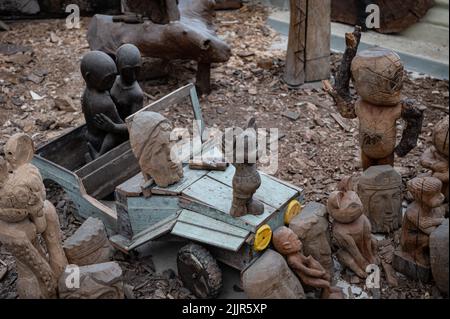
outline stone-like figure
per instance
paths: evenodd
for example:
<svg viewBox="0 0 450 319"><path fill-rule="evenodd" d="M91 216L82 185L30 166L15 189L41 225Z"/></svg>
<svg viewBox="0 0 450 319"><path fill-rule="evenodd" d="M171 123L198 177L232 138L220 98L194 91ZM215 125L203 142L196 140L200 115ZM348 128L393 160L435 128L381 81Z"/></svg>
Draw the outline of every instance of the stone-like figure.
<svg viewBox="0 0 450 319"><path fill-rule="evenodd" d="M442 184L439 179L432 177L416 177L407 183L408 191L412 194L414 201L409 205L403 218L402 231L400 240L401 250L396 252L394 258L394 266L398 271L414 278L426 281L429 279L430 269L430 261L429 238L430 234L440 225L444 222L443 210L438 209L444 200L444 196L441 192Z"/></svg>
<svg viewBox="0 0 450 319"><path fill-rule="evenodd" d="M299 238L303 244L303 251L305 255L310 255L318 261L326 269L330 276L334 274L333 267L333 262L331 254L330 239L327 209L325 205L313 202L305 205L300 214L293 218L289 225L289 226Z"/></svg>
<svg viewBox="0 0 450 319"><path fill-rule="evenodd" d="M425 151L421 158L421 165L426 168L431 170L433 172L432 176L438 178L443 183L442 192L445 196L447 202L449 195L449 116L447 116L435 125L433 136L433 145Z"/></svg>
<svg viewBox="0 0 450 319"><path fill-rule="evenodd" d="M0 241L12 254L16 259L18 275L17 288L19 297L24 299L33 298L57 298L57 281L67 265L67 260L61 244L59 219L55 209L51 203L45 200L45 188L40 174L37 168L30 163L34 153L34 147L31 138L24 134L16 134L7 141L4 150L6 155L7 169L4 161L0 160ZM41 243L45 244L46 251Z"/></svg>
<svg viewBox="0 0 450 319"><path fill-rule="evenodd" d="M362 278L367 278L366 268L369 264L378 264L379 261L375 254L377 250L376 240L371 233L371 225L369 220L363 213L364 208L358 194L352 190L352 178L345 178L338 184L338 190L332 193L329 198L327 205L328 211L333 219L333 235L339 247L337 256L342 265L350 269L358 276Z"/></svg>
<svg viewBox="0 0 450 319"><path fill-rule="evenodd" d="M363 173L359 180L357 190L364 207L364 211L371 223L373 233L388 233L392 232L400 227L402 222L402 179L399 173L394 170L392 166L385 165L379 166L372 166Z"/></svg>
<svg viewBox="0 0 450 319"><path fill-rule="evenodd" d="M158 113L154 112L144 111L135 115L130 125L129 131L131 147L135 156L138 160L143 174L146 181L153 179L156 184L160 187L166 187L179 181L183 176L183 171L182 164L171 157L171 150L170 135L172 126L168 119Z"/></svg>
<svg viewBox="0 0 450 319"><path fill-rule="evenodd" d="M115 104L109 93L113 85L116 78L117 69L113 60L106 53L98 51L91 51L84 55L81 62L81 72L86 85L82 98L82 109L86 121L87 129L86 137L89 149L89 154L92 159L95 159L127 140L126 130L118 132L112 128L105 125L103 126L98 124L98 115L102 114L109 118L115 124L125 124L119 114Z"/></svg>
<svg viewBox="0 0 450 319"><path fill-rule="evenodd" d="M110 93L121 119L125 121L127 117L133 114L143 108L144 100L144 94L137 80L139 74L142 66L141 56L138 48L131 44L124 44L116 51L116 63L119 74L116 79ZM99 129L108 132L114 132L119 135L124 136L128 136L128 130L126 124L122 123L114 123L113 119L104 114L99 114L94 117L95 123Z"/></svg>
<svg viewBox="0 0 450 319"><path fill-rule="evenodd" d="M222 146L223 150L227 159L232 162L236 169L232 182L233 194L232 206L230 210L230 215L234 217L240 217L248 214L255 215L260 215L264 213L264 205L259 201L253 198L253 196L261 184L261 180L256 164L258 158L257 149L256 123L254 118L251 118L247 124L246 130L237 136L233 135L231 138L226 132ZM233 155L229 156L231 150Z"/></svg>
<svg viewBox="0 0 450 319"><path fill-rule="evenodd" d="M329 274L318 261L311 256L307 257L301 253L302 248L302 244L297 235L290 229L284 226L283 226L274 231L272 242L276 250L281 254L287 257L287 264L291 267L301 280L302 284L315 288L322 289L322 298L327 299L343 298L342 297L340 288L331 287L330 282L331 279Z"/></svg>
<svg viewBox="0 0 450 319"><path fill-rule="evenodd" d="M394 165L394 153L401 157L405 156L415 147L422 128L423 112L421 108L414 106L414 101L410 99L402 99L401 92L403 86L404 68L399 56L392 51L376 47L356 54L361 36L360 28L358 26L354 33L346 34L347 47L343 59L336 77L336 83L334 88L325 80L325 88L333 98L341 115L347 118L359 118L359 142L361 149L361 156L362 166L364 170L371 166L378 165ZM400 142L396 147L396 123L401 117L407 124ZM360 98L355 103L349 88L350 78L352 78L354 86Z"/></svg>

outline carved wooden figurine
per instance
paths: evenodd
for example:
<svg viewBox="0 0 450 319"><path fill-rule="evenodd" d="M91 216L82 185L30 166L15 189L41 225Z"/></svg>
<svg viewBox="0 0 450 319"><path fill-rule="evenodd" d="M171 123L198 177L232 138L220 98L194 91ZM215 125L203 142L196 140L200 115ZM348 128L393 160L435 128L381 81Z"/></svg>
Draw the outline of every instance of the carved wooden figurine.
<svg viewBox="0 0 450 319"><path fill-rule="evenodd" d="M401 92L403 84L404 68L399 56L392 51L376 47L368 50L363 51L356 55L361 36L360 28L356 27L355 33L346 33L346 40L347 47L336 78L336 83L334 88L325 80L325 88L333 98L342 117L359 119L359 141L361 149L361 159L364 170L371 166L378 165L394 165L394 153L401 157L405 156L415 147L422 128L423 110L415 106L413 100L409 99L402 100ZM401 117L407 124L400 142L396 147L396 123ZM349 89L350 77L360 98L355 103Z"/></svg>
<svg viewBox="0 0 450 319"><path fill-rule="evenodd" d="M302 248L302 244L297 235L290 229L284 226L283 226L274 231L272 242L276 250L281 254L287 257L288 264L294 271L305 285L316 288L322 289L322 298L326 299L331 298L342 298L340 289L330 286L330 275L323 267L320 263L311 256L307 257L301 253Z"/></svg>
<svg viewBox="0 0 450 319"><path fill-rule="evenodd" d="M375 255L376 250L376 239L372 237L370 220L363 214L364 208L358 194L352 190L352 178L345 178L338 184L338 191L333 192L330 196L327 204L328 210L333 220L333 235L339 247L337 257L342 264L350 269L358 276L362 278L367 278L366 268L369 264L378 264L378 259Z"/></svg>
<svg viewBox="0 0 450 319"><path fill-rule="evenodd" d="M264 205L259 201L252 197L261 184L261 179L256 166L257 159L256 124L255 119L251 118L247 124L246 130L237 136L233 136L229 139L226 133L224 136L224 141L222 145L227 158L233 164L236 169L232 182L233 194L232 206L229 214L234 217L240 217L248 214L255 215L260 215L264 213ZM230 151L232 151L232 155L230 156ZM233 146L230 148L231 142Z"/></svg>
<svg viewBox="0 0 450 319"><path fill-rule="evenodd" d="M328 79L330 75L330 44L331 26L330 22L331 0L290 0L290 26L284 79L288 85L294 87L299 86L306 82L318 81Z"/></svg>
<svg viewBox="0 0 450 319"><path fill-rule="evenodd" d="M439 179L432 177L416 177L407 183L408 191L412 194L414 201L408 207L403 219L401 238L400 237L401 250L396 252L394 258L394 267L400 272L412 277L424 281L428 281L430 274L430 262L429 239L430 234L444 221L443 211L437 208L444 202L444 196L441 192L442 184Z"/></svg>
<svg viewBox="0 0 450 319"><path fill-rule="evenodd" d="M156 112L143 111L135 115L129 126L131 149L138 160L143 174L146 181L153 179L156 184L161 187L166 187L179 181L183 176L183 171L182 164L171 157L170 136L172 126L168 119Z"/></svg>
<svg viewBox="0 0 450 319"><path fill-rule="evenodd" d="M399 228L402 222L402 179L399 173L396 172L392 166L385 165L372 166L365 171L360 178L358 184L358 194L363 204L365 213L371 222L372 232L377 233L389 233Z"/></svg>
<svg viewBox="0 0 450 319"><path fill-rule="evenodd" d="M67 261L61 244L59 220L55 209L51 203L45 200L45 188L40 174L37 168L30 163L34 153L34 147L31 138L24 134L16 134L9 139L4 148L8 169L6 169L5 161L0 160L0 241L5 248L10 251L15 258L18 272L17 289L20 298L55 298L57 294L57 281L67 265ZM45 250L41 243L45 243Z"/></svg>
<svg viewBox="0 0 450 319"><path fill-rule="evenodd" d="M117 69L113 60L105 53L98 51L91 51L84 55L81 62L81 73L86 83L86 87L82 97L82 108L87 126L87 130L86 137L91 158L94 159L104 154L113 148L119 145L128 138L123 132L118 132L113 128L105 126L100 128L98 124L96 115L103 114L111 120L115 124L122 124L124 123L119 114L115 104L109 93L113 85L116 78Z"/></svg>
<svg viewBox="0 0 450 319"><path fill-rule="evenodd" d="M144 100L144 94L137 80L142 65L141 56L138 48L131 44L124 44L116 51L116 63L119 74L116 79L110 93L122 121L125 121L127 117L133 114L143 108ZM105 114L101 113L94 116L94 121L98 128L107 132L114 132L122 136L128 136L128 130L126 124L122 123L116 123L109 117Z"/></svg>
<svg viewBox="0 0 450 319"><path fill-rule="evenodd" d="M433 145L425 151L421 158L421 165L426 168L432 170L433 174L432 176L438 178L443 183L442 192L446 196L446 201L448 201L449 193L449 127L449 117L448 115L435 126L433 134Z"/></svg>

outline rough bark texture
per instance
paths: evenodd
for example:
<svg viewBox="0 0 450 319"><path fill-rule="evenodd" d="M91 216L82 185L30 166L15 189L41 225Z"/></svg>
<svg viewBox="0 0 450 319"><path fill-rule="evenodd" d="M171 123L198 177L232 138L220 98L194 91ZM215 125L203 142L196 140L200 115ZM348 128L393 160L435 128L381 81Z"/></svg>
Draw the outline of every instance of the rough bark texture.
<svg viewBox="0 0 450 319"><path fill-rule="evenodd" d="M374 0L369 3L377 4L380 8L381 15L380 28L375 30L381 33L393 33L400 32L419 21L434 4L434 0ZM354 25L360 23L361 18L360 3L365 0L332 0L332 21Z"/></svg>

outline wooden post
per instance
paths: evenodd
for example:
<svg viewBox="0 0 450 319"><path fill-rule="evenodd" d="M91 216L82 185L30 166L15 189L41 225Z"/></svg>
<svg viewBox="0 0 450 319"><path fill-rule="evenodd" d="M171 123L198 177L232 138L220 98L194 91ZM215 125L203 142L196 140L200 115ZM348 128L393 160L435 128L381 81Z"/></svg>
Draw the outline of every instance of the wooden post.
<svg viewBox="0 0 450 319"><path fill-rule="evenodd" d="M210 63L206 63L198 62L196 80L196 86L200 95L205 94L209 94L211 90L210 83L211 65Z"/></svg>
<svg viewBox="0 0 450 319"><path fill-rule="evenodd" d="M290 0L290 27L286 63L286 67L284 79L288 85L295 87L299 86L306 82L318 81L328 79L330 72L330 39L331 27L330 23L331 11L331 0Z"/></svg>

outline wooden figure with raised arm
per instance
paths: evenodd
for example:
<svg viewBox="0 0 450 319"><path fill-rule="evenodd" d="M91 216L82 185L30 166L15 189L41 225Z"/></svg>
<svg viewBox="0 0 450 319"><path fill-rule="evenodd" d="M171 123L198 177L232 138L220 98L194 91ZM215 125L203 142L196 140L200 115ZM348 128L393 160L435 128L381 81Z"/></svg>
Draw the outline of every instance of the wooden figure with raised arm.
<svg viewBox="0 0 450 319"><path fill-rule="evenodd" d="M336 77L336 82L333 88L328 81L324 81L325 90L333 97L339 112L343 117L352 119L359 118L359 142L361 149L361 156L362 166L364 170L371 166L380 165L394 165L394 153L403 158L415 147L422 128L423 116L422 108L415 106L413 99L403 99L401 93L403 85L404 67L400 58L394 51L376 47L357 53L361 35L361 27L356 27L354 33L346 33L346 43L347 47ZM402 119L407 123L400 143L396 146L397 124L398 119ZM349 84L351 77L359 99L355 102L350 91Z"/></svg>

